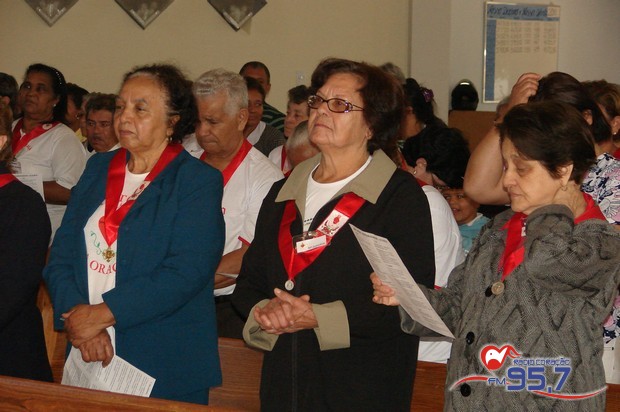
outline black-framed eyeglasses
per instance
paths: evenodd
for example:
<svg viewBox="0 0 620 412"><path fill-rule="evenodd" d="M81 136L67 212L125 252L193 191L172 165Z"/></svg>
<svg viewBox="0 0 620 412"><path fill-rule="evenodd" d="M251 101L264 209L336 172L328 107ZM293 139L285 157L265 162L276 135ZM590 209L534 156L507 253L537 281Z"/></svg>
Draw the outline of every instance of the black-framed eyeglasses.
<svg viewBox="0 0 620 412"><path fill-rule="evenodd" d="M317 95L310 95L307 101L309 108L314 109L318 109L325 101L329 110L335 113L347 113L353 111L363 111L364 108L356 105L346 100L338 98L325 99Z"/></svg>

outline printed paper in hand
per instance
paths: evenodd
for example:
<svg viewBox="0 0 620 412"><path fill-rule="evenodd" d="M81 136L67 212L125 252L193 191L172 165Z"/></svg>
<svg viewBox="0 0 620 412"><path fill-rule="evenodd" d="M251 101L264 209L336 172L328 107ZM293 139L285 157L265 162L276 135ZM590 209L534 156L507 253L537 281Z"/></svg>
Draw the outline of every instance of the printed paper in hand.
<svg viewBox="0 0 620 412"><path fill-rule="evenodd" d="M67 385L118 393L149 397L156 380L118 356L114 356L111 362L107 367L103 368L101 362L83 362L80 350L72 347L66 362L63 373L62 384Z"/></svg>
<svg viewBox="0 0 620 412"><path fill-rule="evenodd" d="M420 288L414 280L396 251L387 239L361 230L351 224L353 232L372 267L383 283L387 284L394 289L398 300L405 311L416 321L428 328L450 338L454 338L452 333L434 310Z"/></svg>

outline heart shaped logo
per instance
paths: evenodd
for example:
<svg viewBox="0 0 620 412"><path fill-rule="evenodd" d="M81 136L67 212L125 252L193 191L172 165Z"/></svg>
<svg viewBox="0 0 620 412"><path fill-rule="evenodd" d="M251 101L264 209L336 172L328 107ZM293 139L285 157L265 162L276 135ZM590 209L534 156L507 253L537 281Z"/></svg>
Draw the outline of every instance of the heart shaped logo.
<svg viewBox="0 0 620 412"><path fill-rule="evenodd" d="M512 358L516 358L521 356L512 345L505 345L500 348L493 345L487 345L481 350L480 355L480 360L489 371L494 371L500 368L504 363L506 358L509 356Z"/></svg>

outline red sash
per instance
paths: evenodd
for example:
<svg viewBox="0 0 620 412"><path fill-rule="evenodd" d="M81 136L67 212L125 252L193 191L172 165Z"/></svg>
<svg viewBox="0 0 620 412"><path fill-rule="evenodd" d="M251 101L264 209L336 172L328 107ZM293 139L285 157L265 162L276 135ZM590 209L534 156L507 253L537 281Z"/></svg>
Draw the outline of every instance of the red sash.
<svg viewBox="0 0 620 412"><path fill-rule="evenodd" d="M30 142L44 133L50 130L54 127L60 123L57 121L52 122L48 122L41 124L37 125L34 129L22 136L21 131L23 124L23 117L17 123L13 131L12 140L12 145L13 155L15 156Z"/></svg>
<svg viewBox="0 0 620 412"><path fill-rule="evenodd" d="M117 240L119 226L139 195L148 186L143 183L126 202L121 207L117 208L119 200L122 194L125 179L126 161L126 149L122 148L114 155L109 167L107 180L105 206L105 213L99 222L99 227L109 247ZM151 171L143 182L151 182L184 148L179 144L168 145Z"/></svg>
<svg viewBox="0 0 620 412"><path fill-rule="evenodd" d="M239 166L243 161L253 146L250 142L245 139L244 140L241 147L235 155L231 161L222 172L223 178L223 183L225 187L226 185L235 172ZM201 156L200 155L200 160L205 160L207 153L205 150Z"/></svg>
<svg viewBox="0 0 620 412"><path fill-rule="evenodd" d="M328 234L320 232L327 237L327 241L325 245L303 253L295 253L295 248L290 231L291 225L295 221L297 213L294 200L289 200L285 206L283 215L279 231L278 242L280 252L289 280L293 280L298 274L312 264L329 244L333 238L344 225ZM364 199L353 193L346 193L338 202L333 209L350 219L356 214L365 202ZM322 227L327 223L327 219L318 227Z"/></svg>
<svg viewBox="0 0 620 412"><path fill-rule="evenodd" d="M5 173L7 174L0 174L0 188L14 181L17 181L17 178L13 175L9 173Z"/></svg>
<svg viewBox="0 0 620 412"><path fill-rule="evenodd" d="M515 213L507 223L501 228L507 231L507 235L505 248L500 261L499 270L502 274L502 281L511 274L516 267L523 262L525 249L524 244L526 238L524 228L527 215L520 213ZM577 224L590 219L597 219L607 221L599 208L590 196L582 193L583 197L586 202L586 210L580 215L574 219L574 223Z"/></svg>

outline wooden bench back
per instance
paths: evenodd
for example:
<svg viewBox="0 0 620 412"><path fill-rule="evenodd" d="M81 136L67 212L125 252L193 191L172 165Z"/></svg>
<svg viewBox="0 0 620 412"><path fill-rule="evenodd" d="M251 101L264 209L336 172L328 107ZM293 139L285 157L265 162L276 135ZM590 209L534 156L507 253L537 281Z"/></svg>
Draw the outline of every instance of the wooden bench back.
<svg viewBox="0 0 620 412"><path fill-rule="evenodd" d="M8 410L44 411L53 410L74 411L147 410L189 411L208 410L260 411L259 392L263 354L246 346L240 339L219 338L219 351L223 377L223 385L210 391L210 408L196 405L101 392L6 377L0 377L0 406L9 405ZM418 362L411 406L411 411L443 411L446 365L424 362ZM52 307L46 290L43 286L39 295L39 306L42 310L48 352L56 383L61 381L66 343L65 333L53 331ZM609 385L607 392L607 411L620 411L620 385ZM7 410L1 406L0 410Z"/></svg>

